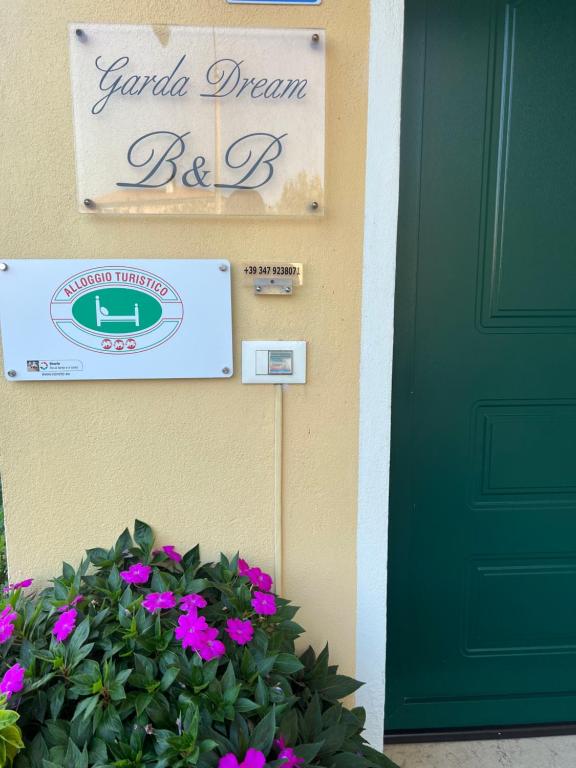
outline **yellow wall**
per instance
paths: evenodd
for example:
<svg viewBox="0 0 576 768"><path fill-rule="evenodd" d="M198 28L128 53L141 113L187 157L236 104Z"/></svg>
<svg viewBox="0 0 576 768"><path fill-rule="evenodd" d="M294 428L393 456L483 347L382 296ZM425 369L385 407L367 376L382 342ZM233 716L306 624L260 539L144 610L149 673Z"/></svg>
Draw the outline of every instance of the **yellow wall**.
<svg viewBox="0 0 576 768"><path fill-rule="evenodd" d="M11 577L50 577L62 559L77 563L84 547L106 545L136 516L152 523L162 541L185 547L201 541L205 557L238 549L251 561L273 568L274 436L274 387L240 384L240 340L262 338L308 339L308 385L288 387L284 395L284 593L303 607L299 618L314 645L329 639L336 658L349 673L354 667L359 329L363 223L363 196L369 1L326 0L316 8L233 6L222 0L4 0L0 8L3 144L0 171L1 251L3 258L228 258L235 264L246 259L303 261L306 285L292 298L254 297L233 271L233 296L236 374L233 380L46 383L1 383L0 445ZM242 26L325 27L327 31L327 210L324 219L288 219L100 218L77 213L66 24L70 21Z"/></svg>

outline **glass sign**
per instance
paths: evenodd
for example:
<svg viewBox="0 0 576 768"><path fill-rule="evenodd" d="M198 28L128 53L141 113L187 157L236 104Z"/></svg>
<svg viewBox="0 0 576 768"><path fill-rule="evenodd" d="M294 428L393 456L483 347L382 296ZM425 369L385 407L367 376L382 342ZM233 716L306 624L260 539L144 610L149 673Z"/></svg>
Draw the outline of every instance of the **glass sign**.
<svg viewBox="0 0 576 768"><path fill-rule="evenodd" d="M79 209L89 214L322 215L324 204L325 37L321 29L264 29L78 24L69 27Z"/></svg>

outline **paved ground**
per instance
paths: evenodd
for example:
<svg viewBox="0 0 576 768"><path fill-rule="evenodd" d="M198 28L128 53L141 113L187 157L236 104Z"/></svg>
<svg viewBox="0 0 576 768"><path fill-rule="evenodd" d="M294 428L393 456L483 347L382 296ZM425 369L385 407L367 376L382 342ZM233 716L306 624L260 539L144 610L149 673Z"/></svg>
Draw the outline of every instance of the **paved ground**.
<svg viewBox="0 0 576 768"><path fill-rule="evenodd" d="M384 752L402 768L576 768L576 735L530 739L426 744L387 745Z"/></svg>

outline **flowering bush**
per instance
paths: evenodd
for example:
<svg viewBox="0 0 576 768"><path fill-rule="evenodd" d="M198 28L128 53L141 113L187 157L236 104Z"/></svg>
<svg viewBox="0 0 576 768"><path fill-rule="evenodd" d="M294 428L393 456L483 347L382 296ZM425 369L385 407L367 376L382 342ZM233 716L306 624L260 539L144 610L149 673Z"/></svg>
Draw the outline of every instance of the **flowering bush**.
<svg viewBox="0 0 576 768"><path fill-rule="evenodd" d="M370 748L361 737L364 715L360 708L347 709L337 700L354 692L361 685L329 664L327 647L317 657L311 648L298 657L293 643L303 630L293 619L298 609L271 592L272 579L237 557L203 565L196 547L182 556L170 545L156 552L150 527L137 520L133 539L126 530L111 550L91 549L76 571L67 563L50 588L31 595L30 581L9 585L0 612L0 688L12 709L17 711L26 749L15 757L15 768L180 768L188 765L203 768L302 768L313 766L332 768L367 768L392 765L384 756Z"/></svg>

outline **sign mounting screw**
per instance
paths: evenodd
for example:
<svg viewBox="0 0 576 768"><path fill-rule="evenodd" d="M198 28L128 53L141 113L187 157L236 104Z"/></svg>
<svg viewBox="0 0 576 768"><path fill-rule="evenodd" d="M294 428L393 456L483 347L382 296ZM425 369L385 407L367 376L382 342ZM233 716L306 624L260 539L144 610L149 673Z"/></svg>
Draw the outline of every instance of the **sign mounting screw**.
<svg viewBox="0 0 576 768"><path fill-rule="evenodd" d="M0 262L0 271L5 271L8 269L8 265L6 263L2 262Z"/></svg>
<svg viewBox="0 0 576 768"><path fill-rule="evenodd" d="M86 40L86 36L84 32L81 28L76 28L75 32L76 36L79 41L83 42Z"/></svg>
<svg viewBox="0 0 576 768"><path fill-rule="evenodd" d="M319 206L319 204L317 201L313 201L310 205L311 209L314 210L318 210Z"/></svg>
<svg viewBox="0 0 576 768"><path fill-rule="evenodd" d="M11 369L7 371L7 375L12 378L16 377L17 375L17 374L16 370L12 369Z"/></svg>
<svg viewBox="0 0 576 768"><path fill-rule="evenodd" d="M318 33L314 33L312 36L312 41L315 45L316 44L320 41L320 36Z"/></svg>
<svg viewBox="0 0 576 768"><path fill-rule="evenodd" d="M228 271L228 266L225 264L220 264L219 266L219 270L222 272L224 272Z"/></svg>
<svg viewBox="0 0 576 768"><path fill-rule="evenodd" d="M222 370L222 372L225 376L226 375L230 374L230 368L226 367L225 366Z"/></svg>
<svg viewBox="0 0 576 768"><path fill-rule="evenodd" d="M87 198L83 200L83 202L84 206L88 208L94 207L94 201L91 199Z"/></svg>

